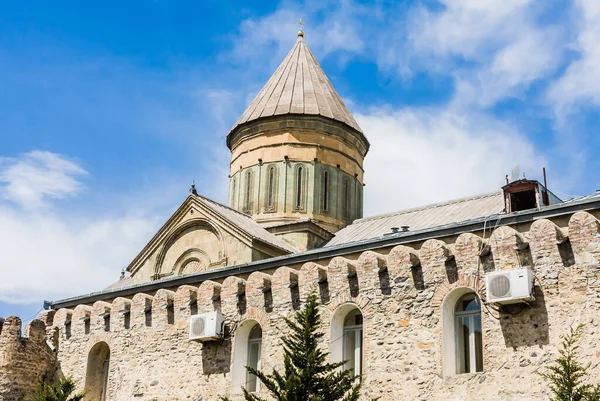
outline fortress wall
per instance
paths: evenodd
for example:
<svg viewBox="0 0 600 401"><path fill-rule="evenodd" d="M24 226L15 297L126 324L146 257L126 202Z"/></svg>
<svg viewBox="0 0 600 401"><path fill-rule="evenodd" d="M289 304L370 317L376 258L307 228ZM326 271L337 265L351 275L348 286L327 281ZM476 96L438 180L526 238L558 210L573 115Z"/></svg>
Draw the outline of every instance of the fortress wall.
<svg viewBox="0 0 600 401"><path fill-rule="evenodd" d="M590 363L591 376L600 377L600 273L600 223L596 217L586 212L578 212L562 225L549 220L538 220L522 232L510 227L498 227L485 238L469 233L461 234L452 242L430 240L414 246L404 245L333 258L324 264L306 263L299 268L283 266L270 273L256 272L246 278L230 276L221 283L207 281L197 286L184 285L175 291L159 290L153 296L141 293L131 299L117 298L112 303L98 302L92 306L80 305L73 310L59 309L51 322L59 334L58 358L62 373L75 377L82 388L85 384L88 355L93 346L103 341L111 348L107 400L215 400L238 389L244 382L233 382L232 366L237 332L253 322L259 322L263 328L262 370L282 369L282 337L287 331L283 317L291 317L311 291L316 291L322 303L323 348L327 349L341 338L330 338L332 316L341 307L350 303L360 308L364 318L363 370L365 399L457 400L476 399L499 400L545 400L549 398L548 386L537 373L556 357L560 338L572 325L585 324L581 348L583 362ZM516 268L529 265L536 274L534 302L528 305L505 306L501 312L482 306L484 372L445 377L443 370L444 301L455 289L470 288L485 300L484 272ZM223 340L201 343L188 340L190 314L220 310L226 318L226 335ZM5 323L1 339L9 338L11 323Z"/></svg>
<svg viewBox="0 0 600 401"><path fill-rule="evenodd" d="M39 380L42 376L53 377L56 366L56 355L46 343L47 336L45 322L40 319L33 320L25 327L25 336L21 336L22 328L21 319L15 316L11 316L5 319L0 319L2 326L0 333L0 401L21 401L33 394ZM50 342L56 347L58 343L53 331L49 331ZM45 317L53 314L44 314Z"/></svg>

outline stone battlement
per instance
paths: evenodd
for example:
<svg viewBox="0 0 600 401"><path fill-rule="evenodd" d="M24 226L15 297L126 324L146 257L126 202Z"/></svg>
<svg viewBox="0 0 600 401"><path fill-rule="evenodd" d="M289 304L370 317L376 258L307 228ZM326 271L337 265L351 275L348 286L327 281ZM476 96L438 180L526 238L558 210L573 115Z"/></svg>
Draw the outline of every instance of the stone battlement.
<svg viewBox="0 0 600 401"><path fill-rule="evenodd" d="M547 387L536 372L554 357L562 334L573 324L584 323L586 332L582 346L586 360L597 354L600 294L600 221L592 213L580 212L556 220L542 219L522 225L493 227L484 232L475 232L338 256L330 259L227 277L220 281L206 280L198 284L162 289L152 293L139 293L130 298L117 298L43 313L32 338L42 339L44 321L50 328L49 333L58 333L58 358L65 374L73 376L82 386L86 379L86 364L97 344L105 344L110 351L109 400L141 399L217 399L219 395L235 393L245 380L235 374L236 336L249 320L262 326L262 368L268 370L281 365L281 337L287 330L283 317L289 317L311 291L317 291L322 304L322 330L326 335L323 347L329 347L340 340L332 335L335 313L349 305L359 308L364 318L363 372L365 397L392 401L391 394L402 394L411 399L465 399L465 394L474 399L502 400L519 398L523 393L532 399L547 399ZM443 317L447 295L460 288L470 289L485 300L484 274L488 272L528 266L536 275L535 301L528 305L509 306L507 311L482 309L484 370L475 381L472 374L448 376L444 373ZM221 311L227 321L224 341L200 343L188 340L190 315L214 311ZM19 343L14 326L16 318L8 318L1 336ZM600 373L600 367L592 367L593 373ZM510 390L502 384L512 382Z"/></svg>
<svg viewBox="0 0 600 401"><path fill-rule="evenodd" d="M50 377L54 376L56 365L56 355L47 342L47 337L55 350L58 345L58 333L55 329L47 333L45 322L41 319L35 319L28 324L25 329L25 337L22 336L22 320L14 315L1 320L0 333L0 399L4 401L22 400L33 391L39 380L42 376Z"/></svg>
<svg viewBox="0 0 600 401"><path fill-rule="evenodd" d="M322 302L327 303L338 294L347 293L351 299L366 291L376 298L403 294L410 286L419 291L432 290L437 293L432 302L441 302L446 289L467 284L478 289L480 297L486 298L482 282L485 272L526 266L532 268L546 291L558 291L564 268L577 267L579 286L594 288L600 286L600 221L590 213L580 212L571 216L567 227L560 227L550 220L541 219L532 223L526 233L509 226L495 227L487 239L471 233L459 234L451 244L438 239L430 239L414 246L400 245L391 248L332 258L327 264L308 262L297 268L284 266L269 272L255 272L246 277L229 276L221 282L206 280L198 286L184 285L173 290L161 289L152 294L138 293L130 299L118 297L110 302L98 301L91 305L80 305L72 309L59 309L49 323L62 330L66 338L98 332L127 330L134 325L158 328L186 320L193 314L219 310L230 319L244 315L246 309L251 308L269 313L274 305L297 304L311 291L319 287Z"/></svg>

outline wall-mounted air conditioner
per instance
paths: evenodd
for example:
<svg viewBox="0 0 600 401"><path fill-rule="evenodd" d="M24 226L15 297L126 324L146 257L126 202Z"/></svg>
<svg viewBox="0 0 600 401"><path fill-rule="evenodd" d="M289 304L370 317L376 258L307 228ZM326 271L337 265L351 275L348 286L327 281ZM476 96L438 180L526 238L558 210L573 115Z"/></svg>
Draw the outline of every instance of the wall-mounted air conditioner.
<svg viewBox="0 0 600 401"><path fill-rule="evenodd" d="M190 318L190 334L189 336L190 340L204 341L209 340L214 340L223 336L223 315L219 312L215 311L215 312L193 315Z"/></svg>
<svg viewBox="0 0 600 401"><path fill-rule="evenodd" d="M492 303L507 304L533 300L533 289L534 275L532 270L527 268L518 268L520 269L504 270L487 273L485 277L487 297L487 302Z"/></svg>

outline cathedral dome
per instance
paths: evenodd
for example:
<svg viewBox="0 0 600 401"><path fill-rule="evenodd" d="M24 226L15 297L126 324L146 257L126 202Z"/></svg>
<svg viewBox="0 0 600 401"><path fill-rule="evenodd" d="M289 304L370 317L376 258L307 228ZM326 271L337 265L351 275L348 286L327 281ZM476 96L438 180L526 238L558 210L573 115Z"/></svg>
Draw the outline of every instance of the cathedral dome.
<svg viewBox="0 0 600 401"><path fill-rule="evenodd" d="M362 216L363 162L369 148L369 144L360 127L338 94L309 49L301 31L292 49L265 85L238 120L227 136L227 144L231 152L229 206L252 217L258 224L300 250L311 249L329 241L336 231Z"/></svg>
<svg viewBox="0 0 600 401"><path fill-rule="evenodd" d="M305 42L303 35L298 35L297 41L289 53L266 84L235 123L228 136L228 145L234 132L238 127L262 118L286 115L312 115L325 117L344 124L362 134L362 130L329 80Z"/></svg>

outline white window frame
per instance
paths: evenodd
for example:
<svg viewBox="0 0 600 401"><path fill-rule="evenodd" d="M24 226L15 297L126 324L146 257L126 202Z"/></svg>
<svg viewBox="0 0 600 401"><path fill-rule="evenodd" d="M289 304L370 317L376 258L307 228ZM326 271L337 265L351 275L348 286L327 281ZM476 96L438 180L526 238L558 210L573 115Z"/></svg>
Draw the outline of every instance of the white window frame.
<svg viewBox="0 0 600 401"><path fill-rule="evenodd" d="M352 333L354 334L354 366L351 366L352 361L347 361L346 365L346 369L353 369L356 376L362 374L362 368L361 364L362 358L362 346L363 338L362 340L363 325L354 325L352 326L345 326L343 330L343 354L345 357L348 353L347 334Z"/></svg>
<svg viewBox="0 0 600 401"><path fill-rule="evenodd" d="M477 350L475 332L473 328L475 325L475 320L477 316L481 317L481 310L473 311L455 312L454 316L455 322L455 333L456 355L457 355L456 362L456 373L476 373L477 371ZM465 355L465 351L461 339L461 335L460 331L462 327L460 321L466 318L468 319L469 335L468 343L469 343L469 367L468 372L465 365L465 371L463 372L461 365Z"/></svg>
<svg viewBox="0 0 600 401"><path fill-rule="evenodd" d="M261 371L262 353L262 335L261 338L253 339L248 339L247 355L246 362L248 367L251 359L252 346L258 344L258 352L257 363L255 369ZM248 384L251 379L251 373L248 371L246 371L246 389L251 393L260 393L260 381L258 377L256 377L256 389L253 391L248 390Z"/></svg>

